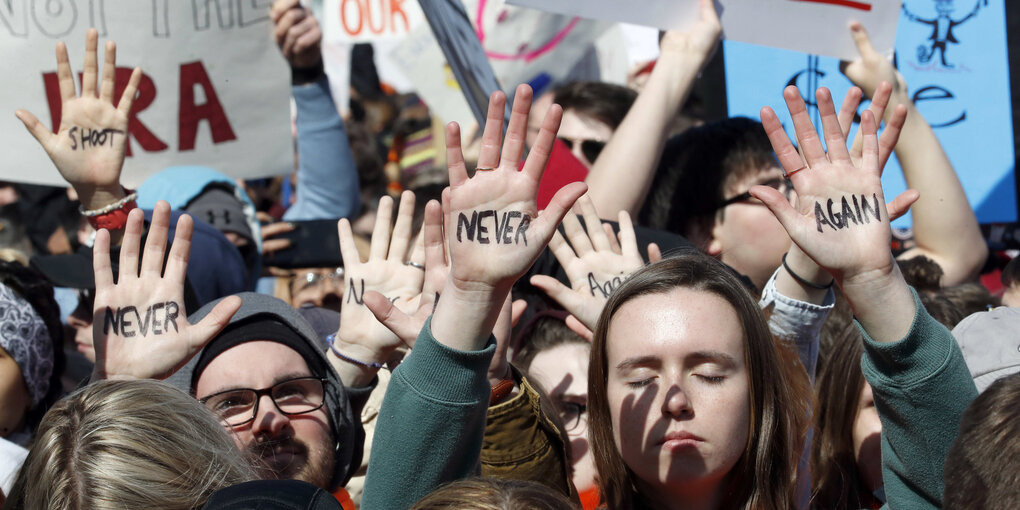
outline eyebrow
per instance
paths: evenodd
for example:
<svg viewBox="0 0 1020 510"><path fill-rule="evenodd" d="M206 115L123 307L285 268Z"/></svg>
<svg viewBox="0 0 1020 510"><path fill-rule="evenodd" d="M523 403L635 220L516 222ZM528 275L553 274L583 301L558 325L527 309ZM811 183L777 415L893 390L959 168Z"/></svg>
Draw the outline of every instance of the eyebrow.
<svg viewBox="0 0 1020 510"><path fill-rule="evenodd" d="M652 356L639 356L628 358L620 362L616 367L617 370L622 370L642 366L650 366L659 364L659 360L658 357Z"/></svg>
<svg viewBox="0 0 1020 510"><path fill-rule="evenodd" d="M732 367L737 365L737 360L730 354L718 351L699 351L689 354L687 358L697 361L709 361L718 363Z"/></svg>
<svg viewBox="0 0 1020 510"><path fill-rule="evenodd" d="M692 360L696 362L715 362L729 367L733 367L737 365L737 360L730 354L719 351L697 351L686 356L687 360ZM660 363L658 357L652 356L638 356L625 359L616 366L616 370L623 370L638 367L658 365Z"/></svg>
<svg viewBox="0 0 1020 510"><path fill-rule="evenodd" d="M274 386L282 382L299 378L318 378L314 374L296 371L284 374L275 378L273 383L269 386ZM230 391L241 390L246 390L255 389L241 385L230 385L222 388L210 393L208 396L210 396ZM208 397L201 397L200 399Z"/></svg>

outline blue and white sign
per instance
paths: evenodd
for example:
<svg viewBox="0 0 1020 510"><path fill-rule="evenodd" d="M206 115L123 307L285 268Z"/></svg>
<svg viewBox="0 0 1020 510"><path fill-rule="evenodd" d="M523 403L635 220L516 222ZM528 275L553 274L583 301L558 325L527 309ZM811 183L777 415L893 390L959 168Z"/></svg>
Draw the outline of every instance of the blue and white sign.
<svg viewBox="0 0 1020 510"><path fill-rule="evenodd" d="M897 66L904 77L917 108L932 126L954 166L980 223L1017 222L1017 203L1004 0L904 0L896 40ZM821 86L828 87L838 102L853 84L839 72L839 60L727 41L724 49L729 115L758 118L760 108L767 105L775 109L792 135L792 125L782 98L782 89L792 83L800 88L817 122L817 110L814 104L814 90ZM907 189L897 160L892 157L882 179L889 199ZM894 225L901 227L909 225L909 218L903 218Z"/></svg>

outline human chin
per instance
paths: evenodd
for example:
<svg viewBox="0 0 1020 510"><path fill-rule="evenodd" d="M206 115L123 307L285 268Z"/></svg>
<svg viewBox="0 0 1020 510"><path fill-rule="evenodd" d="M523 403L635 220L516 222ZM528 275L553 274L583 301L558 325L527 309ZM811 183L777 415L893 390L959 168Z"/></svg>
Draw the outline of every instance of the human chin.
<svg viewBox="0 0 1020 510"><path fill-rule="evenodd" d="M258 461L265 475L270 478L287 479L293 479L306 468L308 461L308 448L304 443L291 438L254 442L249 445L249 451L254 459Z"/></svg>

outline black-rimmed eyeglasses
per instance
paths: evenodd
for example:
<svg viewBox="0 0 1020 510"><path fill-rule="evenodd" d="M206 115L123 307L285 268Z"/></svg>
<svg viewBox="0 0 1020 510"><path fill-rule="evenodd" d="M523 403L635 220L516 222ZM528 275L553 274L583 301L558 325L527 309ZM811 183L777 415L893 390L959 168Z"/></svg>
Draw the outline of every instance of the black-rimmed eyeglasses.
<svg viewBox="0 0 1020 510"><path fill-rule="evenodd" d="M775 189L781 193L789 200L792 196L793 186L792 182L786 178L774 178L758 184ZM754 200L749 190L725 200L717 209L721 209L726 207L735 203L744 202ZM761 203L756 201L757 204Z"/></svg>
<svg viewBox="0 0 1020 510"><path fill-rule="evenodd" d="M269 388L259 389L234 389L213 394L198 400L220 418L224 425L235 427L252 422L257 415L259 402L264 395L269 395L277 409L285 415L298 415L315 411L324 405L326 379L312 377L301 377L280 382Z"/></svg>
<svg viewBox="0 0 1020 510"><path fill-rule="evenodd" d="M587 407L586 405L573 402L563 402L559 402L560 414L565 431L572 431L579 427L582 420L586 420Z"/></svg>

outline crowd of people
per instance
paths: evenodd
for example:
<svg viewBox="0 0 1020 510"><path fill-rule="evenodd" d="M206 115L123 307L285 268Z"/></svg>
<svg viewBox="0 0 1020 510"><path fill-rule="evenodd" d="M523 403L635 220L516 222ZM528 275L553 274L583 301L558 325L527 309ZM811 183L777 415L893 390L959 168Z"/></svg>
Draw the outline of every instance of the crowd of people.
<svg viewBox="0 0 1020 510"><path fill-rule="evenodd" d="M16 113L68 184L62 189L6 183L0 197L0 486L4 510L301 508L386 509L715 509L1012 508L1020 499L1020 308L1020 264L1009 263L994 294L978 282L990 254L956 172L891 61L874 51L862 25L849 26L861 56L841 68L854 85L838 109L828 89L816 90L817 126L796 86L784 90L794 140L768 106L758 118L700 119L689 106L692 86L718 45L722 29L712 1L701 0L700 21L688 32L666 32L648 78L633 87L595 82L562 83L536 94L528 85L492 93L481 135L469 139L455 122L442 127L417 97L397 94L378 81L365 48L356 49L349 118L340 117L324 71L319 23L298 0L275 0L271 10L275 38L290 67L296 112L296 166L293 176L242 182L207 167L167 167L132 191L121 185L127 136L91 147L74 143L76 130L126 133L142 70L136 68L120 97L114 97L116 45L107 40L101 67L98 32L88 31L79 94L64 42L55 48L62 112L55 133L24 109ZM883 195L881 172L894 152L910 189L896 198ZM914 236L909 248L893 250L891 222L911 210Z"/></svg>

